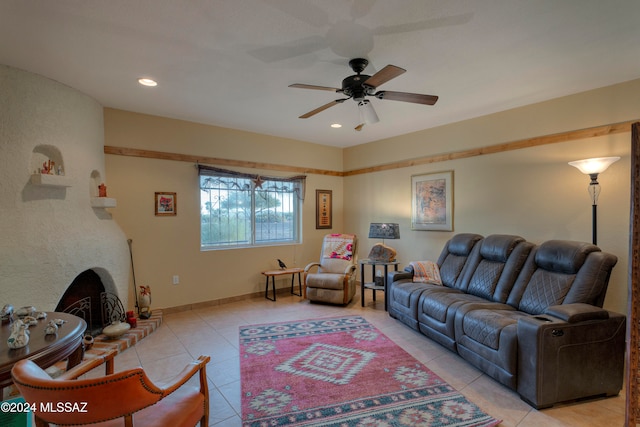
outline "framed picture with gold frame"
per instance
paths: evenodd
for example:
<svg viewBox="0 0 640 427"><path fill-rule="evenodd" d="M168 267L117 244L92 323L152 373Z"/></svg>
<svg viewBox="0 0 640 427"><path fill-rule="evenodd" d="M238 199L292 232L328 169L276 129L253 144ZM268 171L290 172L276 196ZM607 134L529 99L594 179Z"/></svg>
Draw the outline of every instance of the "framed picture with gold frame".
<svg viewBox="0 0 640 427"><path fill-rule="evenodd" d="M177 196L175 192L155 192L155 216L175 216L177 213Z"/></svg>
<svg viewBox="0 0 640 427"><path fill-rule="evenodd" d="M443 172L412 176L412 211L411 228L414 230L428 230L453 231L453 171L447 171Z"/></svg>
<svg viewBox="0 0 640 427"><path fill-rule="evenodd" d="M332 190L316 190L316 229L332 229Z"/></svg>

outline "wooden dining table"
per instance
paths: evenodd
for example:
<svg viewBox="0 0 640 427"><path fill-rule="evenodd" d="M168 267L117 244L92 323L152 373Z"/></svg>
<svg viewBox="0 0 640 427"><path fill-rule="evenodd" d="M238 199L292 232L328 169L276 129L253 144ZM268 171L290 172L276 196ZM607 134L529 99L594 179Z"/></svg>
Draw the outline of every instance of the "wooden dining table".
<svg viewBox="0 0 640 427"><path fill-rule="evenodd" d="M29 359L45 369L67 358L67 370L81 362L84 353L83 338L87 326L84 320L74 315L58 312L47 312L47 317L38 321L37 325L29 327L30 338L27 346L19 349L12 349L8 347L7 340L10 336L12 323L8 323L0 325L0 393L4 387L12 384L11 370L15 363L23 359ZM58 327L58 334L46 335L44 330L48 322L54 319L60 319L65 322Z"/></svg>

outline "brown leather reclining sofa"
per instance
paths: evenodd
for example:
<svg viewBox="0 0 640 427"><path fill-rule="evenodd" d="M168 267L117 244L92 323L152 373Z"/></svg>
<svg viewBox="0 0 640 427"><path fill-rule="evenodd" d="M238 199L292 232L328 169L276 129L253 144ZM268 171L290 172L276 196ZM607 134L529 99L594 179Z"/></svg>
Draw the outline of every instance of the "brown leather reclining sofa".
<svg viewBox="0 0 640 427"><path fill-rule="evenodd" d="M388 273L388 306L389 314L454 352L482 371L518 393L524 401L536 408L550 407L556 403L590 397L618 395L623 384L626 316L602 308L611 272L618 258L588 243L552 239L537 246L518 236L498 235L457 234L446 244L437 262L443 285L413 282L413 268Z"/></svg>

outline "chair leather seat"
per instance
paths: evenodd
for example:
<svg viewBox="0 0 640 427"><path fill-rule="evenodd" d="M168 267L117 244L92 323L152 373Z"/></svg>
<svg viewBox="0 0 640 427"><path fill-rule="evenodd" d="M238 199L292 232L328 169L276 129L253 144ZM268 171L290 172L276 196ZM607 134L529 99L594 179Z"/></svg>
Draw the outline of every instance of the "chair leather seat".
<svg viewBox="0 0 640 427"><path fill-rule="evenodd" d="M202 417L203 409L205 402L204 397L200 392L198 387L185 386L155 404L135 413L133 417L135 427L194 427ZM90 426L103 427L123 427L123 418L118 418L109 421L93 424Z"/></svg>

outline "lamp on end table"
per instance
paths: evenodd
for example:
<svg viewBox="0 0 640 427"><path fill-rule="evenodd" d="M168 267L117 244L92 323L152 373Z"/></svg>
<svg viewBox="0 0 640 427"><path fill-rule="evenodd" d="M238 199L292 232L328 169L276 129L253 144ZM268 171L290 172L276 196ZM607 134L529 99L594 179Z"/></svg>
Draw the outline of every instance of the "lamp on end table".
<svg viewBox="0 0 640 427"><path fill-rule="evenodd" d="M384 244L385 239L400 239L399 224L395 223L371 223L368 237L370 238L383 239L382 243L375 244L372 248L368 256L369 260L380 262L390 262L395 261L396 255L396 250Z"/></svg>

